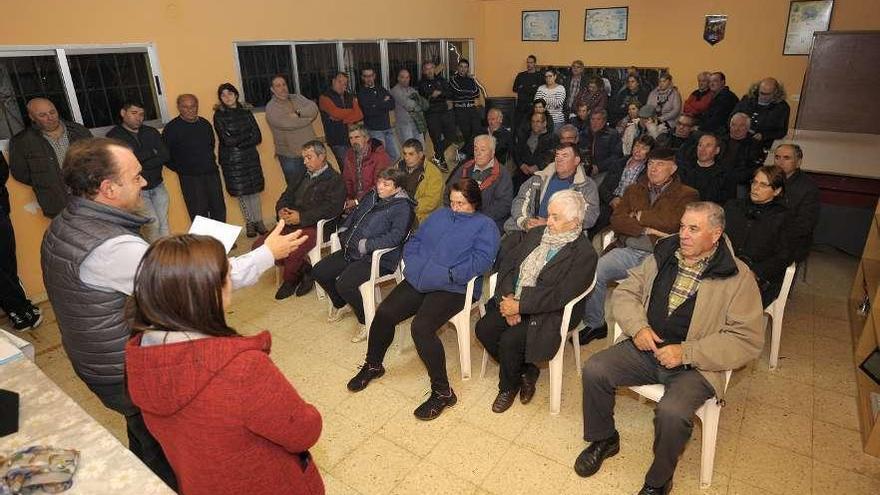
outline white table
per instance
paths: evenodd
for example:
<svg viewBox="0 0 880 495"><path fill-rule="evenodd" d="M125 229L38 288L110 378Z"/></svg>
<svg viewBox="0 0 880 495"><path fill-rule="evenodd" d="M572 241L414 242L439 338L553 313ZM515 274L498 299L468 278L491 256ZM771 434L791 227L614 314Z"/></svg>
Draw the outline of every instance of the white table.
<svg viewBox="0 0 880 495"><path fill-rule="evenodd" d="M11 451L34 445L48 445L60 448L72 448L80 451L80 463L71 489L62 493L95 495L106 494L137 494L142 495L165 494L174 495L172 491L107 430L90 416L38 368L33 362L23 356L18 359L0 366L0 388L14 391L20 394L19 432L0 439L0 450Z"/></svg>

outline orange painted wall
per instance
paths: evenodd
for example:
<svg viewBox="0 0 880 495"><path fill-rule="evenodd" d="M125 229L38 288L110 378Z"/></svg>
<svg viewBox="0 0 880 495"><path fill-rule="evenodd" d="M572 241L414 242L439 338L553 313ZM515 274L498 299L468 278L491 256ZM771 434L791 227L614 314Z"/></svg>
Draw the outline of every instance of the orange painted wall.
<svg viewBox="0 0 880 495"><path fill-rule="evenodd" d="M483 30L483 3L475 0L444 0L437 2L402 0L384 0L370 3L338 0L254 0L247 2L227 0L149 0L137 2L126 0L48 0L40 2L0 0L0 11L5 22L0 30L0 46L19 45L107 44L152 42L156 44L171 117L175 116L174 95L185 92L195 93L201 101L201 115L211 120L217 85L226 81L237 81L232 43L236 41L403 38L480 38ZM41 239L48 222L44 217L27 213L22 207L35 199L30 188L11 179L7 183L13 204L12 221L15 227L20 275L32 298L44 299L39 253ZM267 185L262 197L263 215L270 218L276 200L283 190L283 178L274 156L271 136L261 112L256 117L262 128L264 141L260 148ZM175 174L166 170L165 177L171 198L170 222L173 233L188 230L189 222ZM228 222L241 224L242 218L237 200L227 195ZM321 126L317 124L318 135L322 135Z"/></svg>
<svg viewBox="0 0 880 495"><path fill-rule="evenodd" d="M589 66L619 66L668 67L675 78L675 83L685 98L696 86L696 74L703 70L720 70L726 73L729 86L737 95L746 92L750 83L771 75L783 82L790 95L799 93L808 60L808 56L783 56L782 51L790 2L785 0L565 0L552 2L525 0L491 0L486 2L485 40L477 40L481 58L479 76L493 96L510 95L513 74L524 69L527 54L537 55L539 65L567 65L579 57ZM628 40L624 41L583 42L585 8L589 8L629 6ZM875 0L835 0L831 24L831 30L880 29L880 4ZM521 42L521 10L560 9L560 42ZM706 14L726 14L728 18L725 41L711 47L702 38ZM793 111L798 104L790 99Z"/></svg>
<svg viewBox="0 0 880 495"><path fill-rule="evenodd" d="M0 0L3 22L0 32L0 46L155 42L168 95L193 92L202 100L202 117L211 118L216 88L222 81L236 81L232 41L403 38L475 38L477 52L475 59L477 74L492 96L510 95L512 79L530 52L538 56L539 63L566 64L579 57L589 65L669 66L684 95L692 89L695 74L701 70L723 70L733 91L743 93L750 82L770 74L779 78L793 95L799 92L808 57L781 56L789 0L559 0L554 2L530 0L376 0L371 2L336 0L162 0L131 1L109 0L46 0L39 2ZM31 189L10 179L20 272L30 295L40 299L44 292L39 265L39 246L47 221L24 211L21 206L33 200ZM630 6L629 39L624 42L582 42L585 7ZM875 0L836 0L831 27L836 30L880 29L880 11ZM519 41L521 10L560 9L561 29L559 43ZM264 216L269 217L284 182L272 154L271 136L260 113L257 118L264 131L264 142L260 147L268 187L262 196ZM725 13L729 16L726 40L712 48L701 39L705 14ZM166 170L166 183L172 196L171 227L178 232L186 230L189 224L175 175ZM242 221L236 200L226 197L230 223ZM175 115L173 98L167 102Z"/></svg>

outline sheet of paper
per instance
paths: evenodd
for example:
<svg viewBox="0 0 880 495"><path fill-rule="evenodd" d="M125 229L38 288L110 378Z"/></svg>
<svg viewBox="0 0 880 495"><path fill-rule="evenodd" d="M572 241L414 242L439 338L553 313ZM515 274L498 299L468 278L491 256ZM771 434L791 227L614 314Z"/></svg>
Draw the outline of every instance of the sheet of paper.
<svg viewBox="0 0 880 495"><path fill-rule="evenodd" d="M196 216L189 231L190 234L206 235L213 237L221 242L224 246L227 253L228 254L240 234L242 227L229 224L206 218L201 216Z"/></svg>
<svg viewBox="0 0 880 495"><path fill-rule="evenodd" d="M23 355L20 349L4 337L0 337L0 365L13 361L22 357Z"/></svg>

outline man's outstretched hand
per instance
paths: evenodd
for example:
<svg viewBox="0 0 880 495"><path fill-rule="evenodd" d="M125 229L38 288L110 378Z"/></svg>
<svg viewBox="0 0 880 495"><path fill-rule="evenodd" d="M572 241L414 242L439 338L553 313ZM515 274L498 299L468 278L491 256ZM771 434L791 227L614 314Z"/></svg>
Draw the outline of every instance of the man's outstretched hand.
<svg viewBox="0 0 880 495"><path fill-rule="evenodd" d="M304 235L301 230L296 230L283 236L281 232L285 224L280 220L275 227L265 240L264 245L268 247L275 259L283 259L295 249L307 241L308 236Z"/></svg>

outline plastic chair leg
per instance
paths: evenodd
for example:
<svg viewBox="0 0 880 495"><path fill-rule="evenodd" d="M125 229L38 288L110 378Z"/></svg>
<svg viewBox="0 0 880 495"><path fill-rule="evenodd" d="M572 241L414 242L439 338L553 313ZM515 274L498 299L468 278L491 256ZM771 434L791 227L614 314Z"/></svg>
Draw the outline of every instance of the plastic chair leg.
<svg viewBox="0 0 880 495"><path fill-rule="evenodd" d="M774 370L777 368L778 364L779 351L781 342L782 322L782 318L777 318L775 314L774 316L770 317L771 327L771 349L769 361L769 366L770 370Z"/></svg>
<svg viewBox="0 0 880 495"><path fill-rule="evenodd" d="M550 411L552 415L559 415L561 408L562 378L563 366L563 356L564 352L559 352L557 356L552 359L549 364L551 394Z"/></svg>
<svg viewBox="0 0 880 495"><path fill-rule="evenodd" d="M310 265L313 267L320 261L320 245L318 247L309 251L308 256ZM326 296L325 292L321 285L315 282L316 297L317 295L318 300L324 300Z"/></svg>
<svg viewBox="0 0 880 495"><path fill-rule="evenodd" d="M488 365L489 357L488 352L484 349L482 357L482 361L480 375L481 380L485 377L485 373Z"/></svg>
<svg viewBox="0 0 880 495"><path fill-rule="evenodd" d="M581 361L581 355L580 351L581 349L579 339L579 334L580 326L571 332L572 336L571 340L574 356L576 368L576 373L577 371L579 377L582 376L581 372L582 368Z"/></svg>
<svg viewBox="0 0 880 495"><path fill-rule="evenodd" d="M459 349L460 363L462 378L465 381L471 378L470 340L470 316L469 311L462 311L451 319L456 330Z"/></svg>
<svg viewBox="0 0 880 495"><path fill-rule="evenodd" d="M369 332L375 315L375 311L377 303L375 296L375 292L371 284L368 282L359 286L359 291L361 295L364 309L365 323L367 330L367 334L369 337Z"/></svg>
<svg viewBox="0 0 880 495"><path fill-rule="evenodd" d="M703 408L703 414L701 417L703 430L702 434L701 457L700 484L702 489L708 488L711 484L714 467L714 460L721 407L715 403L715 398L709 400Z"/></svg>

